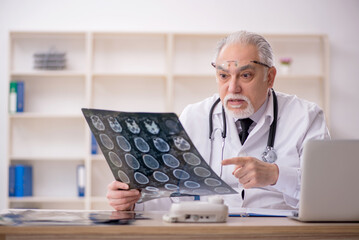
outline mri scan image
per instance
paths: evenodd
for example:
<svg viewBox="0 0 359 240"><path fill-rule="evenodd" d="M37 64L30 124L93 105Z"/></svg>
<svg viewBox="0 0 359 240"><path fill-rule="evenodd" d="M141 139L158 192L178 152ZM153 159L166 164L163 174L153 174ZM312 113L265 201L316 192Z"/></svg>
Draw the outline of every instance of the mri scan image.
<svg viewBox="0 0 359 240"><path fill-rule="evenodd" d="M110 117L106 120L108 120L109 124L113 131L118 133L122 131L122 127L121 126L118 122L116 118L112 117Z"/></svg>
<svg viewBox="0 0 359 240"><path fill-rule="evenodd" d="M134 142L137 149L142 152L145 153L149 152L150 148L146 141L142 138L140 137L136 137L135 139L134 137Z"/></svg>
<svg viewBox="0 0 359 240"><path fill-rule="evenodd" d="M111 150L114 148L114 145L112 141L108 135L104 134L100 134L99 136L101 144L102 145L108 149Z"/></svg>
<svg viewBox="0 0 359 240"><path fill-rule="evenodd" d="M122 166L122 161L117 154L111 151L110 153L109 151L109 155L108 153L110 161L117 167L121 168Z"/></svg>
<svg viewBox="0 0 359 240"><path fill-rule="evenodd" d="M143 156L143 161L146 166L151 169L158 169L160 166L159 162L153 157L150 155L146 155L148 154L144 155Z"/></svg>
<svg viewBox="0 0 359 240"><path fill-rule="evenodd" d="M180 161L177 158L170 154L164 154L162 155L162 159L164 163L164 164L171 168L176 168L180 165Z"/></svg>
<svg viewBox="0 0 359 240"><path fill-rule="evenodd" d="M177 196L175 197L187 196L227 194L232 194L236 193L233 189L220 179L216 174L208 165L196 149L188 135L185 131L178 118L174 113L147 113L123 112L93 109L82 109L85 118L116 180L126 183L132 188L141 190L141 197L138 203L158 198Z"/></svg>
<svg viewBox="0 0 359 240"><path fill-rule="evenodd" d="M128 166L134 170L136 170L140 168L140 164L138 160L131 154L126 154L125 157L126 162Z"/></svg>
<svg viewBox="0 0 359 240"><path fill-rule="evenodd" d="M148 132L150 132L152 134L158 134L160 130L160 128L158 126L153 120L149 119L146 119L143 121L146 128Z"/></svg>
<svg viewBox="0 0 359 240"><path fill-rule="evenodd" d="M92 125L97 129L101 131L105 130L105 127L103 123L99 117L95 115L92 115L91 118Z"/></svg>
<svg viewBox="0 0 359 240"><path fill-rule="evenodd" d="M153 142L156 149L161 152L168 152L170 149L170 147L166 141L161 138L153 138Z"/></svg>
<svg viewBox="0 0 359 240"><path fill-rule="evenodd" d="M172 138L174 139L173 140L175 145L178 149L182 151L186 151L190 149L190 145L185 139L180 136L176 136Z"/></svg>
<svg viewBox="0 0 359 240"><path fill-rule="evenodd" d="M130 144L125 137L121 136L116 136L116 141L118 145L122 150L127 152L131 150L131 146Z"/></svg>
<svg viewBox="0 0 359 240"><path fill-rule="evenodd" d="M135 120L131 118L127 118L125 121L126 125L128 129L128 130L134 134L138 134L140 131L141 130Z"/></svg>

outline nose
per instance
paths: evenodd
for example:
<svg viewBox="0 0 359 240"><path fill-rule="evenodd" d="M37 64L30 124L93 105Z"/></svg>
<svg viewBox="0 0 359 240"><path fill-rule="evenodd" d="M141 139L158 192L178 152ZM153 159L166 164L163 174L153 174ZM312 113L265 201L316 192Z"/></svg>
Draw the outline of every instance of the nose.
<svg viewBox="0 0 359 240"><path fill-rule="evenodd" d="M230 81L228 81L228 92L233 93L240 93L241 91L241 87L239 79L236 75L232 75Z"/></svg>

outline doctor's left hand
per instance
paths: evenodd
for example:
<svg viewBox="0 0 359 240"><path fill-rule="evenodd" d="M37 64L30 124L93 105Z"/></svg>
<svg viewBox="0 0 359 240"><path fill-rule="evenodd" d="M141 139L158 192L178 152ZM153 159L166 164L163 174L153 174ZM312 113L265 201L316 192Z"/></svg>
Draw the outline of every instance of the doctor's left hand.
<svg viewBox="0 0 359 240"><path fill-rule="evenodd" d="M234 170L232 173L235 177L239 179L239 181L243 186L243 187L247 189L255 187L264 187L270 185L275 185L278 179L279 174L279 170L277 164L267 163L253 157L233 157L235 158L226 159L222 161L222 165L235 165Z"/></svg>

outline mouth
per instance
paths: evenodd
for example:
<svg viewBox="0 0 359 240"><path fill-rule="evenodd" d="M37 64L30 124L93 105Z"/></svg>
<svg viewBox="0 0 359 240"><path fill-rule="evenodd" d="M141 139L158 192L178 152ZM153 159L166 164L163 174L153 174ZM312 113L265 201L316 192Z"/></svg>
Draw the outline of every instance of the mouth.
<svg viewBox="0 0 359 240"><path fill-rule="evenodd" d="M240 108L245 102L246 104L246 101L242 99L228 99L227 103L229 107L230 106L232 108Z"/></svg>

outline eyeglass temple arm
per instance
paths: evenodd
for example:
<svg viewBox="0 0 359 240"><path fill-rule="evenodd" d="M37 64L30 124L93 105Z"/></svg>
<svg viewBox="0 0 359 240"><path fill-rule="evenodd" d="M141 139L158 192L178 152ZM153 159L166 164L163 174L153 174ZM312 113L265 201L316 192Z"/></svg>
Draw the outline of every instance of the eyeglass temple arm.
<svg viewBox="0 0 359 240"><path fill-rule="evenodd" d="M250 62L252 62L256 64L257 64L270 68L270 66L264 63L254 60L252 61Z"/></svg>

